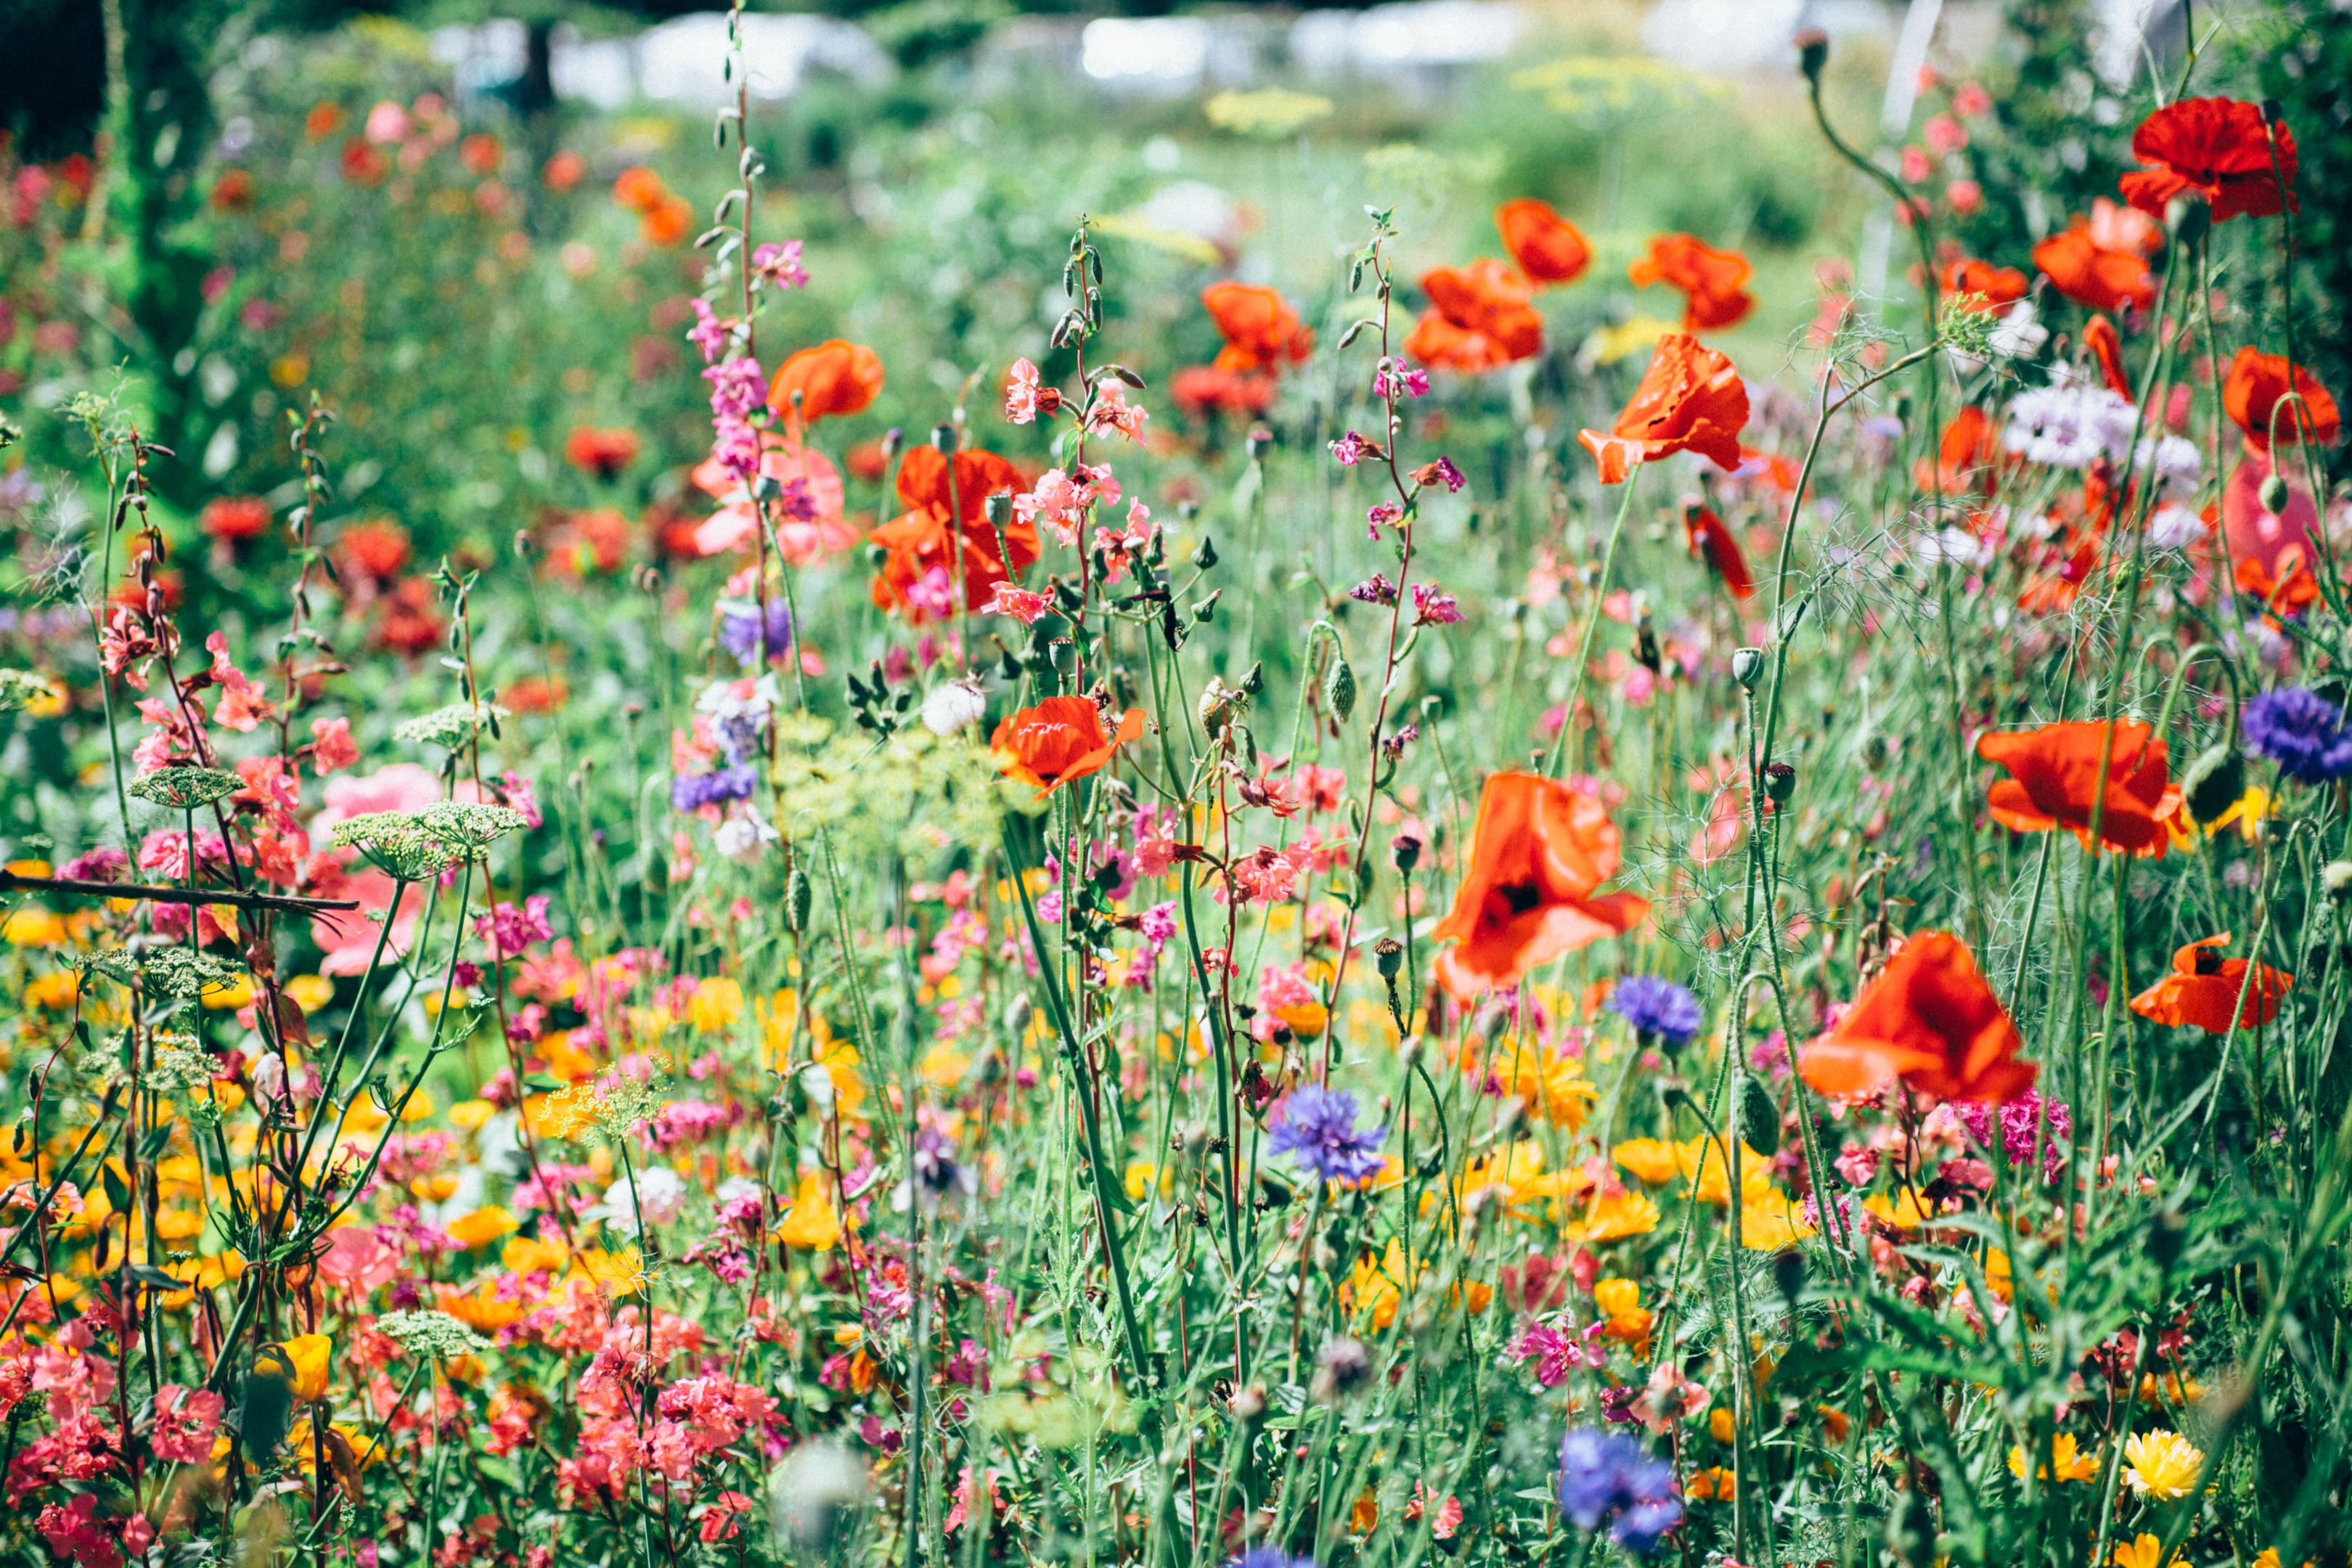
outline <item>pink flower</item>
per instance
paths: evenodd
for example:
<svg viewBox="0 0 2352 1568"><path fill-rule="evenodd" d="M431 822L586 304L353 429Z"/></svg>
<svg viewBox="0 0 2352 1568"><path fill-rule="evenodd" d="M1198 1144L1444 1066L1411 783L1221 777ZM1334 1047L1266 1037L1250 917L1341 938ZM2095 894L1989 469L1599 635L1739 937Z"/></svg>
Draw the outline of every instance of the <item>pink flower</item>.
<svg viewBox="0 0 2352 1568"><path fill-rule="evenodd" d="M1367 510L1368 537L1376 543L1381 538L1381 530L1385 526L1400 526L1404 519L1402 508L1393 503L1385 502L1374 504Z"/></svg>
<svg viewBox="0 0 2352 1568"><path fill-rule="evenodd" d="M1429 391L1428 374L1424 369L1411 368L1401 356L1382 359L1377 363L1373 385L1375 395L1385 398L1399 395L1417 398Z"/></svg>
<svg viewBox="0 0 2352 1568"><path fill-rule="evenodd" d="M477 935L493 942L500 958L511 958L522 952L532 942L551 940L553 932L546 916L551 900L543 894L528 896L520 910L509 902L499 902L491 913L477 917L474 928Z"/></svg>
<svg viewBox="0 0 2352 1568"><path fill-rule="evenodd" d="M904 590L904 597L910 607L926 615L941 617L952 616L957 600L954 586L944 567L935 565Z"/></svg>
<svg viewBox="0 0 2352 1568"><path fill-rule="evenodd" d="M1605 1349L1599 1342L1600 1324L1594 1324L1580 1338L1545 1324L1529 1325L1505 1352L1508 1360L1535 1362L1537 1381L1545 1388L1558 1387L1577 1366L1603 1367L1606 1363Z"/></svg>
<svg viewBox="0 0 2352 1568"><path fill-rule="evenodd" d="M312 739L311 763L315 775L323 778L329 773L356 764L360 753L351 735L349 719L338 717L313 719L310 728Z"/></svg>
<svg viewBox="0 0 2352 1568"><path fill-rule="evenodd" d="M1015 359L1010 369L1005 392L1005 417L1013 424L1027 424L1034 421L1039 412L1039 394L1042 388L1042 378L1037 366L1026 357Z"/></svg>
<svg viewBox="0 0 2352 1568"><path fill-rule="evenodd" d="M1047 595L1017 587L1008 580L996 583L993 586L993 597L986 608L989 613L1009 616L1025 625L1033 625L1051 608L1051 602Z"/></svg>
<svg viewBox="0 0 2352 1568"><path fill-rule="evenodd" d="M352 1226L333 1230L328 1248L320 1255L316 1266L319 1275L330 1283L363 1292L389 1283L400 1272L401 1254L384 1242L373 1226Z"/></svg>
<svg viewBox="0 0 2352 1568"><path fill-rule="evenodd" d="M1134 866L1139 877L1156 877L1165 875L1173 862L1177 843L1177 812L1171 808L1143 807L1137 815Z"/></svg>
<svg viewBox="0 0 2352 1568"><path fill-rule="evenodd" d="M1901 150L1900 165L1903 179L1908 184L1916 184L1923 183L1928 178L1932 166L1926 150L1916 145L1906 145Z"/></svg>
<svg viewBox="0 0 2352 1568"><path fill-rule="evenodd" d="M1443 482L1449 493L1458 493L1466 484L1466 479L1448 458L1442 456L1433 461L1413 470L1410 476L1417 485L1426 486Z"/></svg>
<svg viewBox="0 0 2352 1568"><path fill-rule="evenodd" d="M1091 435L1115 431L1142 444L1142 426L1149 417L1147 410L1128 402L1125 384L1115 378L1107 377L1097 384L1095 399L1087 411L1087 428Z"/></svg>
<svg viewBox="0 0 2352 1568"><path fill-rule="evenodd" d="M803 243L797 239L776 243L765 243L755 248L752 257L752 271L757 280L769 286L788 289L804 289L811 279L803 264Z"/></svg>
<svg viewBox="0 0 2352 1568"><path fill-rule="evenodd" d="M500 774L492 791L503 803L521 816L529 828L536 829L543 826L543 816L536 803L532 784L510 770Z"/></svg>
<svg viewBox="0 0 2352 1568"><path fill-rule="evenodd" d="M121 1568L121 1554L97 1515L98 1499L86 1491L62 1506L52 1504L42 1509L35 1526L57 1554L69 1558L80 1568Z"/></svg>
<svg viewBox="0 0 2352 1568"><path fill-rule="evenodd" d="M1412 585L1412 595L1415 611L1415 626L1459 624L1465 617L1454 596L1427 583L1416 583Z"/></svg>
<svg viewBox="0 0 2352 1568"><path fill-rule="evenodd" d="M1329 443L1329 448L1334 458L1343 466L1354 466L1377 449L1359 433L1350 429L1341 437Z"/></svg>
<svg viewBox="0 0 2352 1568"><path fill-rule="evenodd" d="M1979 118L1991 112L1993 106L1990 94L1978 83L1971 81L1963 84L1954 91L1952 102L1955 112L1966 118Z"/></svg>
<svg viewBox="0 0 2352 1568"><path fill-rule="evenodd" d="M163 1384L157 1392L154 1404L155 1418L149 1445L158 1458L170 1462L195 1464L210 1460L215 1437L226 1406L224 1395L208 1390L192 1391L179 1384Z"/></svg>
<svg viewBox="0 0 2352 1568"><path fill-rule="evenodd" d="M1981 186L1977 181L1963 178L1952 181L1946 186L1945 196L1954 212L1965 216L1971 215L1982 209L1984 201Z"/></svg>
<svg viewBox="0 0 2352 1568"><path fill-rule="evenodd" d="M1948 156L1964 149L1969 143L1969 132L1958 120L1950 115L1939 114L1929 119L1923 127L1923 137L1930 150L1938 154Z"/></svg>
<svg viewBox="0 0 2352 1568"><path fill-rule="evenodd" d="M751 1510L753 1500L744 1494L731 1490L723 1490L703 1513L698 1534L701 1542L709 1545L733 1539L739 1531L740 1517Z"/></svg>

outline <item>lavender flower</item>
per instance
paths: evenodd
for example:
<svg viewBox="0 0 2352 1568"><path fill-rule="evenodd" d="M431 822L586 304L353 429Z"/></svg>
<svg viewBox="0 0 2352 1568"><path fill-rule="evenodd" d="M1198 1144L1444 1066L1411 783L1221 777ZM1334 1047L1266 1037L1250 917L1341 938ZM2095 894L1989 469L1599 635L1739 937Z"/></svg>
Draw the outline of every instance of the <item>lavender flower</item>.
<svg viewBox="0 0 2352 1568"><path fill-rule="evenodd" d="M1286 1103L1281 1122L1274 1130L1270 1146L1272 1152L1292 1154L1327 1182L1360 1183L1377 1175L1383 1166L1379 1148L1385 1137L1385 1125L1361 1132L1355 1128L1357 1104L1353 1095L1307 1084L1294 1089Z"/></svg>
<svg viewBox="0 0 2352 1568"><path fill-rule="evenodd" d="M770 658L781 658L793 644L793 622L788 607L782 599L772 601L766 608L764 640L761 635L761 617L756 605L747 610L725 615L720 621L717 638L719 647L740 664L756 663L763 639Z"/></svg>
<svg viewBox="0 0 2352 1568"><path fill-rule="evenodd" d="M1671 1464L1649 1458L1638 1441L1630 1436L1587 1428L1570 1430L1562 1442L1558 1491L1563 1511L1580 1530L1592 1531L1609 1523L1612 1540L1641 1555L1654 1552L1662 1537L1680 1524L1683 1513Z"/></svg>
<svg viewBox="0 0 2352 1568"><path fill-rule="evenodd" d="M2102 386L2061 386L2030 389L2011 400L2003 447L2032 462L2071 468L2086 468L2103 456L2120 462L2129 454L2137 422L2136 407L2128 400Z"/></svg>
<svg viewBox="0 0 2352 1568"><path fill-rule="evenodd" d="M2285 687L2257 695L2243 710L2242 724L2249 749L2276 763L2285 776L2311 784L2335 782L2352 774L2352 733L2347 733L2339 706L2304 688Z"/></svg>
<svg viewBox="0 0 2352 1568"><path fill-rule="evenodd" d="M1227 1568L1319 1568L1312 1556L1293 1557L1279 1547L1260 1544L1227 1564Z"/></svg>
<svg viewBox="0 0 2352 1568"><path fill-rule="evenodd" d="M1690 990L1660 977L1642 975L1622 980L1612 990L1604 1007L1624 1018L1639 1038L1662 1040L1676 1050L1689 1043L1701 1027L1705 1017L1699 1004Z"/></svg>
<svg viewBox="0 0 2352 1568"><path fill-rule="evenodd" d="M750 798L757 787L756 769L747 764L719 770L708 774L680 776L673 781L671 795L673 809L682 813L691 813L707 805L721 805L730 802Z"/></svg>

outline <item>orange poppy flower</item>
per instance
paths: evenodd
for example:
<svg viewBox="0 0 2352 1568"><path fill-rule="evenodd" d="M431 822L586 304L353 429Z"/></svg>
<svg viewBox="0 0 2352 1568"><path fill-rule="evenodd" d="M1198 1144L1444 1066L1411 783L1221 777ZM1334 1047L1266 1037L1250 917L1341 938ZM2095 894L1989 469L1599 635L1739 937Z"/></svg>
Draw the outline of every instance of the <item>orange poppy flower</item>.
<svg viewBox="0 0 2352 1568"><path fill-rule="evenodd" d="M2114 311L2130 308L2147 309L2154 303L2157 287L2143 258L2130 251L2104 249L2095 242L2089 223L2079 221L2066 230L2044 239L2032 249L2032 261L2063 296L2094 310Z"/></svg>
<svg viewBox="0 0 2352 1568"><path fill-rule="evenodd" d="M2263 600L2273 628L2281 619L2296 616L2321 596L2315 576L2306 563L2303 544L2292 544L2280 552L2274 562L2268 566L2259 555L2250 554L2236 560L2232 576L2239 592Z"/></svg>
<svg viewBox="0 0 2352 1568"><path fill-rule="evenodd" d="M1622 483L1633 465L1688 450L1707 458L1727 471L1737 468L1742 460L1738 437L1750 415L1747 391L1730 358L1680 332L1662 336L1651 363L1631 400L1609 432L1580 430L1579 439L1598 458L1602 484Z"/></svg>
<svg viewBox="0 0 2352 1568"><path fill-rule="evenodd" d="M2293 388L2305 401L2304 409L2278 408L2288 391L2288 362L2284 356L2263 353L2250 345L2241 349L2231 363L2224 385L2224 407L2230 417L2243 431L2248 447L2259 454L2270 452L2273 417L2280 434L2292 445L2299 430L2320 445L2334 445L2340 437L2340 416L2336 403L2326 386L2302 364L2294 365Z"/></svg>
<svg viewBox="0 0 2352 1568"><path fill-rule="evenodd" d="M665 183L655 170L641 165L626 168L616 177L613 188L613 199L618 205L642 214L650 213L670 195Z"/></svg>
<svg viewBox="0 0 2352 1568"><path fill-rule="evenodd" d="M1908 1089L1944 1100L2001 1103L2017 1098L2034 1083L2037 1068L2017 1058L2023 1043L2011 1020L1981 976L1968 946L1949 931L1927 931L1914 933L1829 1032L1801 1050L1799 1069L1808 1083L1825 1094L1859 1097L1898 1077Z"/></svg>
<svg viewBox="0 0 2352 1568"><path fill-rule="evenodd" d="M1684 326L1691 331L1729 327L1745 319L1753 310L1755 300L1745 289L1753 274L1752 264L1740 253L1712 248L1688 234L1676 233L1654 237L1647 255L1630 265L1628 278L1637 289L1663 282L1686 294Z"/></svg>
<svg viewBox="0 0 2352 1568"><path fill-rule="evenodd" d="M2029 280L2021 269L1998 267L1980 259L1964 258L1947 264L1939 278L1941 291L1947 301L1964 295L1982 296L1979 309L2001 316L2028 291Z"/></svg>
<svg viewBox="0 0 2352 1568"><path fill-rule="evenodd" d="M828 416L856 415L870 405L884 384L885 373L878 356L871 348L837 339L796 353L786 360L772 380L768 405L772 412L808 425ZM794 413L793 394L800 394L799 408Z"/></svg>
<svg viewBox="0 0 2352 1568"><path fill-rule="evenodd" d="M2108 752L2108 765L2099 833L2100 846L2143 857L2162 857L2168 844L2168 822L2179 807L2180 795L2168 782L2168 746L2144 723L2130 721L2053 722L2032 731L1988 733L1978 741L1977 754L2006 769L2011 776L1992 784L1987 805L1994 819L2019 833L2068 828L2090 848L2090 820L2098 789L2098 762L2103 747Z"/></svg>
<svg viewBox="0 0 2352 1568"><path fill-rule="evenodd" d="M1101 770L1119 746L1141 737L1145 717L1139 709L1126 710L1116 731L1107 735L1096 703L1080 696L1049 697L1001 721L992 737L992 750L1001 772L1035 786L1041 797L1057 788Z"/></svg>
<svg viewBox="0 0 2352 1568"><path fill-rule="evenodd" d="M937 568L951 590L959 571L951 539L960 542L965 608L978 611L992 598L994 585L1037 559L1040 546L1034 523L1015 518L1003 528L1003 551L1011 556L1010 569L999 552L998 531L985 518L986 498L994 492L1022 488L1013 465L994 453L975 449L956 454L951 480L948 460L933 447L923 446L908 449L901 462L896 489L909 511L870 531L869 539L888 552L871 587L872 601L882 609L898 608L917 621L934 612L922 606L920 589Z"/></svg>
<svg viewBox="0 0 2352 1568"><path fill-rule="evenodd" d="M2094 315L2085 325L2083 341L2099 366L2104 383L2111 392L2128 400L2132 395L2123 365L2119 334L2112 321L2105 315Z"/></svg>
<svg viewBox="0 0 2352 1568"><path fill-rule="evenodd" d="M2148 167L2122 176L2119 188L2131 205L2160 218L2175 195L2196 195L2210 204L2213 223L2242 216L2270 216L2280 213L2279 186L2283 180L2294 210L2301 210L2292 190L2298 164L2294 137L2283 123L2276 127L2277 169L2273 174L2272 150L2258 104L2217 97L2180 100L2156 110L2136 131L2131 146L2135 156Z"/></svg>
<svg viewBox="0 0 2352 1568"><path fill-rule="evenodd" d="M1506 202L1495 211L1495 223L1505 245L1525 275L1538 287L1574 282L1589 268L1592 253L1583 234L1546 202L1530 197Z"/></svg>
<svg viewBox="0 0 2352 1568"><path fill-rule="evenodd" d="M2000 455L1999 434L1985 410L1978 405L1966 405L1948 423L1939 439L1937 460L1932 470L1925 458L1915 464L1915 478L1921 488L1933 488L1942 493L1991 489Z"/></svg>
<svg viewBox="0 0 2352 1568"><path fill-rule="evenodd" d="M2174 954L2172 972L2129 1002L2133 1012L2168 1026L2192 1026L2216 1035L2230 1033L2231 1015L2243 991L2245 1003L2238 1016L2240 1026L2252 1027L2272 1022L2294 976L2263 964L2251 984L2246 980L2249 961L2221 958L2220 950L2230 944L2231 933L2224 932L2182 946Z"/></svg>
<svg viewBox="0 0 2352 1568"><path fill-rule="evenodd" d="M1528 280L1501 260L1484 257L1461 268L1437 268L1423 275L1420 282L1431 301L1405 342L1407 355L1433 368L1476 374L1538 354L1543 348L1543 318L1530 305L1533 290Z"/></svg>
<svg viewBox="0 0 2352 1568"><path fill-rule="evenodd" d="M1621 861L1621 836L1599 800L1554 780L1516 771L1492 775L1484 788L1468 868L1449 916L1433 931L1433 940L1459 942L1438 957L1438 977L1455 999L1465 1001L1490 988L1516 984L1530 970L1563 953L1633 929L1647 914L1647 900L1624 892L1599 893L1599 885L1616 874Z"/></svg>
<svg viewBox="0 0 2352 1568"><path fill-rule="evenodd" d="M1755 591L1742 552L1725 521L1704 505L1685 505L1684 518L1689 549L1694 557L1703 556L1736 600L1744 601L1753 596Z"/></svg>
<svg viewBox="0 0 2352 1568"><path fill-rule="evenodd" d="M1213 364L1224 371L1278 370L1284 363L1304 361L1312 353L1314 331L1303 325L1298 311L1274 289L1226 280L1213 284L1202 291L1202 300L1225 342Z"/></svg>

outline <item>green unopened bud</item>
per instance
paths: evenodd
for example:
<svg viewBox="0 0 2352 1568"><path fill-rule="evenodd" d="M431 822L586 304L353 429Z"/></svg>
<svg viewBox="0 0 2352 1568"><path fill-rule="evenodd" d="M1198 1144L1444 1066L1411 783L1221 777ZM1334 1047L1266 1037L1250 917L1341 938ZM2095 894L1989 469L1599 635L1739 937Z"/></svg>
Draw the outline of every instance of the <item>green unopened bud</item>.
<svg viewBox="0 0 2352 1568"><path fill-rule="evenodd" d="M2259 488L2258 498L2263 510L2274 516L2284 515L2291 500L2291 491L2284 479L2275 471L2263 479Z"/></svg>
<svg viewBox="0 0 2352 1568"><path fill-rule="evenodd" d="M2245 765L2243 757L2233 743L2224 740L2197 755L2183 774L2181 782L2183 800L2194 819L2200 823L2212 823L2243 796L2245 786Z"/></svg>
<svg viewBox="0 0 2352 1568"><path fill-rule="evenodd" d="M784 902L784 914L788 929L796 933L806 930L813 903L813 887L804 871L795 868L788 877Z"/></svg>
<svg viewBox="0 0 2352 1568"><path fill-rule="evenodd" d="M1739 1080L1737 1131L1740 1139L1758 1152L1769 1157L1777 1153L1780 1146L1780 1113L1761 1082L1756 1077L1742 1074Z"/></svg>
<svg viewBox="0 0 2352 1568"><path fill-rule="evenodd" d="M1350 718L1357 700L1357 683L1352 668L1343 657L1337 657L1329 675L1328 691L1331 710L1340 722L1345 723Z"/></svg>
<svg viewBox="0 0 2352 1568"><path fill-rule="evenodd" d="M1735 651L1731 659L1731 670L1735 680L1744 688L1752 690L1761 678L1766 665L1765 655L1761 649L1750 647L1743 647Z"/></svg>

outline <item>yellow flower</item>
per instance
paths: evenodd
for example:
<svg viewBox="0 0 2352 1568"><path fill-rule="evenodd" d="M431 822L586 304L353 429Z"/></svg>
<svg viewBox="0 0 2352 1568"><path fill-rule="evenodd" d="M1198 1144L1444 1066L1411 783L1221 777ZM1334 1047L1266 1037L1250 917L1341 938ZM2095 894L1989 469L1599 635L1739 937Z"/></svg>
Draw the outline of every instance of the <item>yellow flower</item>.
<svg viewBox="0 0 2352 1568"><path fill-rule="evenodd" d="M1748 1192L1740 1213L1742 1246L1748 1250L1779 1252L1801 1238L1815 1234L1815 1226L1803 1223L1800 1206L1790 1195L1769 1186L1760 1193Z"/></svg>
<svg viewBox="0 0 2352 1568"><path fill-rule="evenodd" d="M1663 1185L1675 1174L1677 1167L1675 1145L1662 1141L1645 1138L1628 1141L1616 1145L1613 1153L1617 1163L1636 1178L1650 1185Z"/></svg>
<svg viewBox="0 0 2352 1568"><path fill-rule="evenodd" d="M257 994L251 974L240 971L225 983L201 991L198 1000L204 1008L219 1011L238 1009L252 1005Z"/></svg>
<svg viewBox="0 0 2352 1568"><path fill-rule="evenodd" d="M1660 1216L1656 1204L1645 1195L1628 1190L1607 1195L1596 1191L1590 1204L1578 1206L1561 1228L1560 1235L1563 1241L1591 1243L1618 1239L1646 1234L1656 1228Z"/></svg>
<svg viewBox="0 0 2352 1568"><path fill-rule="evenodd" d="M79 995L81 977L76 971L64 970L39 976L26 985L23 994L26 1001L31 1005L62 1011L70 1008Z"/></svg>
<svg viewBox="0 0 2352 1568"><path fill-rule="evenodd" d="M1599 329L1588 337L1583 346L1596 363L1610 364L1653 347L1668 332L1677 330L1674 322L1638 314L1621 324Z"/></svg>
<svg viewBox="0 0 2352 1568"><path fill-rule="evenodd" d="M1927 1205L1916 1189L1906 1185L1891 1197L1876 1194L1866 1199L1864 1206L1888 1226L1906 1232L1916 1232L1927 1226L1939 1215Z"/></svg>
<svg viewBox="0 0 2352 1568"><path fill-rule="evenodd" d="M292 976L284 983L283 991L308 1014L316 1012L331 1004L334 996L334 982L320 974L311 973Z"/></svg>
<svg viewBox="0 0 2352 1568"><path fill-rule="evenodd" d="M2158 1500L2170 1500L2188 1495L2205 1456L2176 1432L2161 1430L2135 1436L2126 1439L2124 1480L2138 1494Z"/></svg>
<svg viewBox="0 0 2352 1568"><path fill-rule="evenodd" d="M67 934L64 920L53 911L36 906L28 906L11 912L0 925L0 938L15 947L57 945L66 940Z"/></svg>
<svg viewBox="0 0 2352 1568"><path fill-rule="evenodd" d="M608 1252L600 1248L582 1248L575 1256L576 1269L608 1294L614 1296L634 1295L644 1287L645 1276L637 1253L633 1249Z"/></svg>
<svg viewBox="0 0 2352 1568"><path fill-rule="evenodd" d="M2168 1405L2177 1406L2194 1403L2203 1396L2204 1386L2191 1376L2185 1383L2179 1373L2166 1373L2160 1379L2154 1373L2143 1374L2136 1391L2137 1400L2146 1405Z"/></svg>
<svg viewBox="0 0 2352 1568"><path fill-rule="evenodd" d="M492 1205L478 1208L452 1222L446 1228L448 1234L470 1248L482 1247L519 1228L518 1218L503 1206Z"/></svg>
<svg viewBox="0 0 2352 1568"><path fill-rule="evenodd" d="M2156 1534L2143 1532L2129 1543L2119 1542L2113 1551L2112 1563L2118 1568L2158 1568L2162 1542ZM2181 1568L2182 1560L2177 1556L2173 1560L2173 1568Z"/></svg>
<svg viewBox="0 0 2352 1568"><path fill-rule="evenodd" d="M485 1280L469 1295L444 1286L438 1292L438 1309L480 1332L488 1334L519 1321L527 1310L523 1300L500 1299L493 1282ZM557 1267L562 1263L562 1253L558 1247Z"/></svg>
<svg viewBox="0 0 2352 1568"><path fill-rule="evenodd" d="M745 998L741 986L733 979L722 976L701 980L688 1002L688 1019L695 1031L707 1034L721 1033L732 1027L743 1015Z"/></svg>
<svg viewBox="0 0 2352 1568"><path fill-rule="evenodd" d="M2264 823L2277 815L2277 801L2269 792L2258 785L2249 786L2242 797L2226 809L2207 826L2215 833L2227 826L2235 826L2242 838L2251 844L2262 837Z"/></svg>
<svg viewBox="0 0 2352 1568"><path fill-rule="evenodd" d="M1710 1434L1717 1442L1727 1445L1734 1441L1735 1432L1735 1422L1732 1411L1725 1407L1717 1407L1709 1413L1708 1422Z"/></svg>
<svg viewBox="0 0 2352 1568"><path fill-rule="evenodd" d="M301 1403L316 1402L325 1396L329 1384L332 1342L328 1335L310 1334L267 1345L256 1355L256 1371L280 1378L289 1384L295 1401Z"/></svg>
<svg viewBox="0 0 2352 1568"><path fill-rule="evenodd" d="M2038 1479L2050 1479L2054 1471L2057 1481L2094 1481L2098 1476L2099 1465L2095 1456L2081 1452L2076 1436L2062 1432L2053 1438L2050 1464L2037 1467ZM2021 1445L2012 1445L2007 1462L2011 1474L2021 1479L2025 1473L2025 1451Z"/></svg>
<svg viewBox="0 0 2352 1568"><path fill-rule="evenodd" d="M1685 1496L1699 1500L1727 1500L1733 1497L1735 1479L1731 1471L1723 1466L1694 1470L1685 1487Z"/></svg>
<svg viewBox="0 0 2352 1568"><path fill-rule="evenodd" d="M784 1245L819 1252L829 1251L841 1239L841 1225L821 1173L805 1173L801 1176L794 1200L775 1232Z"/></svg>
<svg viewBox="0 0 2352 1568"><path fill-rule="evenodd" d="M1603 1319L1603 1338L1639 1344L1649 1337L1654 1315L1640 1306L1640 1287L1637 1281L1617 1279L1597 1280L1593 1291L1596 1312Z"/></svg>

